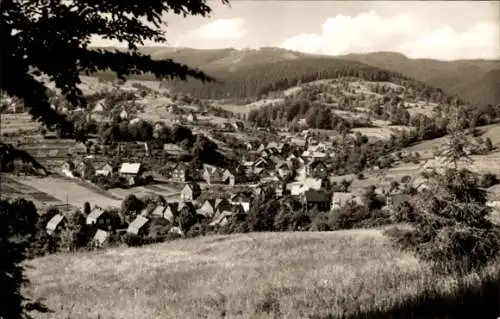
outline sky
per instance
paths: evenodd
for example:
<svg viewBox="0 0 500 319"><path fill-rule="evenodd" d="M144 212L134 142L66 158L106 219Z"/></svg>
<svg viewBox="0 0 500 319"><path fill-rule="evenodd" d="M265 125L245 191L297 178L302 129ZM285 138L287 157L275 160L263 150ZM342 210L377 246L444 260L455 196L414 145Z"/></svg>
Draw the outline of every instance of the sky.
<svg viewBox="0 0 500 319"><path fill-rule="evenodd" d="M209 17L183 17L170 14L164 16L166 37L170 46L204 49L225 48L232 47L238 49L271 46L309 53L332 55L385 51L393 51L402 53L411 58L428 58L444 60L469 59L500 59L500 1L334 1L272 1L260 0L244 1L232 0L229 7L218 1L208 1L213 11ZM95 38L93 45L115 45L117 44ZM159 45L149 42L145 45Z"/></svg>

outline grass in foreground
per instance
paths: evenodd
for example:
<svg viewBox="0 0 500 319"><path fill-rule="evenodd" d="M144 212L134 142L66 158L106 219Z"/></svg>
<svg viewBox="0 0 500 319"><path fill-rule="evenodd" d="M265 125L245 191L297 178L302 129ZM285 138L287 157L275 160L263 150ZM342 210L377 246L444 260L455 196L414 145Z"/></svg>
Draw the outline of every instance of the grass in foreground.
<svg viewBox="0 0 500 319"><path fill-rule="evenodd" d="M448 313L453 312L469 318L467 311L474 310L473 317L488 318L492 315L483 313L488 305L480 304L472 310L471 305L500 296L499 269L498 265L487 270L494 279L479 292L469 296L459 294L461 283L452 278L433 275L428 266L420 262L412 256L393 249L388 239L378 230L358 230L318 233L268 233L203 237L137 248L122 248L70 255L59 254L28 261L28 277L32 282L28 290L29 296L45 298L45 304L56 312L36 317L45 318L183 318L268 318L272 317L295 318L335 318L343 316L365 318L429 318L440 310L422 306L439 306ZM484 276L473 274L466 281L467 288L477 287ZM455 308L462 303L469 304L467 309Z"/></svg>

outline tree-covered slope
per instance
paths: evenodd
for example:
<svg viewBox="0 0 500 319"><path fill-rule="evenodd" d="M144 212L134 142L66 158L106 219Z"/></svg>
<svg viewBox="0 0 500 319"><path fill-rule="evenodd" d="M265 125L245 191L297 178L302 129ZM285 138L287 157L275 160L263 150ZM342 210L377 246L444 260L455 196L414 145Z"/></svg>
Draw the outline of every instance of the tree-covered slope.
<svg viewBox="0 0 500 319"><path fill-rule="evenodd" d="M349 61L324 57L305 57L298 59L264 63L255 66L249 65L240 68L236 71L217 69L213 69L206 72L219 80L218 82L205 84L196 80L180 81L166 81L164 85L176 91L191 94L198 98L221 99L236 99L257 98L270 93L283 90L299 84L324 79L329 79L341 77L357 77L368 81L391 82L404 85L412 88L423 95L441 94L440 90L430 87L423 83L404 76L398 73L388 71L353 61Z"/></svg>
<svg viewBox="0 0 500 319"><path fill-rule="evenodd" d="M411 77L435 87L439 87L448 94L455 94L470 102L478 104L491 104L495 105L500 103L500 93L498 93L498 89L500 81L500 60L468 60L442 61L430 59L411 59L401 54L392 52L377 52L379 53L359 54L350 54L339 58L355 61L401 73L407 76Z"/></svg>
<svg viewBox="0 0 500 319"><path fill-rule="evenodd" d="M491 104L495 105L500 103L500 94L498 90L500 79L500 60L469 60L443 61L428 59L411 59L402 54L393 52L380 52L364 54L351 54L337 57L312 55L278 48L267 47L256 50L217 49L205 50L186 48L156 47L146 47L141 49L155 59L172 59L193 67L200 68L225 83L211 84L202 89L202 84L190 80L188 84L176 82L170 83L171 88L203 98L247 98L266 91L265 86L272 85L273 79L283 80L284 72L292 83L296 80L290 78L290 74L295 74L301 77L309 72L311 76L328 68L323 74L331 75L331 68L361 68L365 70L367 65L389 71L396 72L442 90L451 95L457 95L463 99L478 105ZM115 77L102 71L99 76L106 79L111 79ZM141 79L154 79L151 75L147 74L133 77ZM255 88L255 83L261 83L263 88ZM277 68L288 68L281 71Z"/></svg>

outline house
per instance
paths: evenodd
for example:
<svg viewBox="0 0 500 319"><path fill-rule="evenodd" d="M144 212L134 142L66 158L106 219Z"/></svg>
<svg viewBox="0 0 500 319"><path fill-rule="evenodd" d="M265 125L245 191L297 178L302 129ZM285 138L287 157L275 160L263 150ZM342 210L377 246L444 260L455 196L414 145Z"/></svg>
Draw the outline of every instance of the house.
<svg viewBox="0 0 500 319"><path fill-rule="evenodd" d="M93 112L100 113L100 112L104 112L105 108L105 100L103 100L105 99L101 100L97 102L96 103L93 109Z"/></svg>
<svg viewBox="0 0 500 319"><path fill-rule="evenodd" d="M197 120L196 114L192 112L191 111L187 117L187 121L192 122L196 122Z"/></svg>
<svg viewBox="0 0 500 319"><path fill-rule="evenodd" d="M219 184L223 182L223 176L224 172L222 169L215 167L205 167L202 174L203 179L209 184Z"/></svg>
<svg viewBox="0 0 500 319"><path fill-rule="evenodd" d="M263 169L270 168L273 166L273 163L269 160L265 158L261 157L255 161L253 166L254 170L259 168Z"/></svg>
<svg viewBox="0 0 500 319"><path fill-rule="evenodd" d="M127 179L129 185L133 185L135 184L135 180L141 173L142 167L141 163L122 163L122 164L119 171L120 176L121 176Z"/></svg>
<svg viewBox="0 0 500 319"><path fill-rule="evenodd" d="M109 238L109 232L105 231L101 229L97 229L93 237L92 242L95 246L101 246L105 244Z"/></svg>
<svg viewBox="0 0 500 319"><path fill-rule="evenodd" d="M215 213L219 213L224 210L230 210L233 205L232 204L228 199L222 198L217 198L215 201L215 206L214 204L215 212Z"/></svg>
<svg viewBox="0 0 500 319"><path fill-rule="evenodd" d="M163 213L163 218L164 218L170 222L173 223L178 215L178 207L179 207L178 203L172 202L174 203L167 203L166 207Z"/></svg>
<svg viewBox="0 0 500 319"><path fill-rule="evenodd" d="M127 229L127 233L135 235L142 235L142 234L146 233L146 228L147 224L151 221L149 219L143 216L139 215L132 222L128 227Z"/></svg>
<svg viewBox="0 0 500 319"><path fill-rule="evenodd" d="M109 225L111 221L110 220L109 214L106 214L105 210L98 206L95 206L86 218L86 224L89 225L97 225L107 227L107 225Z"/></svg>
<svg viewBox="0 0 500 319"><path fill-rule="evenodd" d="M245 142L245 146L249 151L254 150L258 147L258 142L254 141L250 141L246 143Z"/></svg>
<svg viewBox="0 0 500 319"><path fill-rule="evenodd" d="M76 167L75 163L71 160L67 160L66 162L65 160L61 167L61 172L62 170L63 174L69 177L74 177L73 172L74 171Z"/></svg>
<svg viewBox="0 0 500 319"><path fill-rule="evenodd" d="M245 127L244 128L244 123L240 121L237 121L232 124L235 130L238 131L244 131Z"/></svg>
<svg viewBox="0 0 500 319"><path fill-rule="evenodd" d="M172 170L172 180L178 182L186 182L189 178L188 169L186 165L182 163L178 163Z"/></svg>
<svg viewBox="0 0 500 319"><path fill-rule="evenodd" d="M328 211L330 208L330 200L328 195L326 191L322 190L318 190L310 189L306 191L305 191L303 195L303 201L308 210L311 209L315 208L319 211Z"/></svg>
<svg viewBox="0 0 500 319"><path fill-rule="evenodd" d="M179 107L177 105L173 104L172 104L167 107L167 112L171 113L172 114L178 114L179 112Z"/></svg>
<svg viewBox="0 0 500 319"><path fill-rule="evenodd" d="M174 234L181 236L181 237L185 235L181 228L176 226L170 228L169 233Z"/></svg>
<svg viewBox="0 0 500 319"><path fill-rule="evenodd" d="M252 199L252 194L249 192L239 192L239 193L231 197L231 203L234 204L238 204L242 206L246 214L249 210Z"/></svg>
<svg viewBox="0 0 500 319"><path fill-rule="evenodd" d="M142 209L139 215L145 217L149 217L151 210L151 208L150 207L146 207Z"/></svg>
<svg viewBox="0 0 500 319"><path fill-rule="evenodd" d="M276 182L274 189L275 189L275 193L276 197L282 197L288 194L289 192L289 191L286 186L286 183L282 182L278 182L277 184Z"/></svg>
<svg viewBox="0 0 500 319"><path fill-rule="evenodd" d="M49 235L51 235L55 233L59 228L63 226L65 219L65 217L61 214L56 214L50 219L46 226L46 230Z"/></svg>
<svg viewBox="0 0 500 319"><path fill-rule="evenodd" d="M226 210L230 210L232 209L234 205L230 203L227 199L222 199L218 198L216 199L212 199L206 200L203 204L197 211L198 215L202 215L208 218L212 218L216 215L221 213L222 211ZM243 207L240 208L243 209Z"/></svg>
<svg viewBox="0 0 500 319"><path fill-rule="evenodd" d="M151 215L156 217L160 217L163 218L164 216L164 212L166 208L165 206L159 205L152 210Z"/></svg>
<svg viewBox="0 0 500 319"><path fill-rule="evenodd" d="M111 176L112 172L113 172L113 168L111 164L107 163L106 163L103 165L95 171L95 175L99 175L108 177Z"/></svg>
<svg viewBox="0 0 500 319"><path fill-rule="evenodd" d="M276 165L276 169L278 176L284 179L286 179L292 176L293 171L293 167L291 163L284 161L282 161Z"/></svg>
<svg viewBox="0 0 500 319"><path fill-rule="evenodd" d="M128 117L128 112L124 109L120 112L119 117L122 119L127 119Z"/></svg>
<svg viewBox="0 0 500 319"><path fill-rule="evenodd" d="M182 200L185 201L190 201L194 200L200 196L201 194L201 189L198 183L187 183L182 190L180 195Z"/></svg>
<svg viewBox="0 0 500 319"><path fill-rule="evenodd" d="M75 169L75 164L70 160L66 160L62 165L61 170L62 172L65 176L73 178L74 177L73 172Z"/></svg>
<svg viewBox="0 0 500 319"><path fill-rule="evenodd" d="M234 126L231 123L225 122L222 124L223 130L230 132L234 132L235 130Z"/></svg>
<svg viewBox="0 0 500 319"><path fill-rule="evenodd" d="M85 161L81 161L76 167L75 170L82 179L89 179L93 176L95 175L95 169L91 161L89 160L83 160Z"/></svg>
<svg viewBox="0 0 500 319"><path fill-rule="evenodd" d="M214 227L222 227L228 224L229 220L230 217L234 215L232 211L224 211L219 214L220 215L215 216L215 217L209 225L209 226Z"/></svg>
<svg viewBox="0 0 500 319"><path fill-rule="evenodd" d="M272 155L272 151L271 151L268 149L264 149L260 151L259 154L262 158L266 158Z"/></svg>
<svg viewBox="0 0 500 319"><path fill-rule="evenodd" d="M301 148L305 147L306 143L307 142L303 139L301 138L292 138L290 141L291 144L296 146L297 147Z"/></svg>
<svg viewBox="0 0 500 319"><path fill-rule="evenodd" d="M82 154L86 154L88 150L87 145L84 145L86 144L79 142L81 143L76 143L72 148L71 146L71 151L69 151L73 154L77 154L81 155Z"/></svg>
<svg viewBox="0 0 500 319"><path fill-rule="evenodd" d="M253 192L255 196L259 196L264 194L268 189L266 186L261 184L261 185L258 186L253 189Z"/></svg>
<svg viewBox="0 0 500 319"><path fill-rule="evenodd" d="M328 175L328 169L326 165L323 161L317 160L315 160L306 165L306 175L309 177L322 178L326 178Z"/></svg>
<svg viewBox="0 0 500 319"><path fill-rule="evenodd" d="M332 196L331 207L332 210L340 208L344 206L349 203L353 203L359 205L364 205L363 201L361 197L350 192L333 192Z"/></svg>
<svg viewBox="0 0 500 319"><path fill-rule="evenodd" d="M226 170L223 171L222 180L223 183L233 186L240 182L240 180L239 175L236 175L234 174L230 171L226 169Z"/></svg>
<svg viewBox="0 0 500 319"><path fill-rule="evenodd" d="M208 218L212 218L214 216L215 212L215 199L208 199L210 200L206 200L201 207L197 210L197 214L201 215Z"/></svg>
<svg viewBox="0 0 500 319"><path fill-rule="evenodd" d="M313 178L307 178L302 182L296 182L288 184L287 188L290 189L291 195L297 196L302 194L306 191L311 189L315 190L319 190L324 189L329 187L329 182L327 179Z"/></svg>
<svg viewBox="0 0 500 319"><path fill-rule="evenodd" d="M187 153L184 149L177 145L173 143L167 143L163 145L163 151L168 154L175 156L181 156L187 154Z"/></svg>

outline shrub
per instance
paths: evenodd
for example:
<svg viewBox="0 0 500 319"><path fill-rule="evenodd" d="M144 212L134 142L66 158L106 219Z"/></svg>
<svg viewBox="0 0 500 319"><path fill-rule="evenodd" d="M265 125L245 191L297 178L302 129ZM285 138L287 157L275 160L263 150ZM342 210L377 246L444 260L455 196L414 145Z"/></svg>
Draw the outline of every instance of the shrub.
<svg viewBox="0 0 500 319"><path fill-rule="evenodd" d="M417 215L415 209L412 204L409 203L405 201L406 202L404 202L400 204L392 210L391 219L396 223L412 223L416 221Z"/></svg>
<svg viewBox="0 0 500 319"><path fill-rule="evenodd" d="M317 214L313 219L310 226L310 231L330 231L334 229L331 226L331 221L328 215L326 214Z"/></svg>
<svg viewBox="0 0 500 319"><path fill-rule="evenodd" d="M191 237L191 238L200 236L205 235L205 226L201 223L197 223L193 225L186 234L187 237Z"/></svg>
<svg viewBox="0 0 500 319"><path fill-rule="evenodd" d="M131 233L126 233L122 238L123 242L128 246L133 246L131 247L139 246L143 245L145 242L144 238L142 236L138 235L130 234Z"/></svg>
<svg viewBox="0 0 500 319"><path fill-rule="evenodd" d="M390 224L392 222L388 213L380 209L369 209L368 207L360 206L355 203L349 203L344 206L334 211L332 216L332 220L329 226L334 230L373 227Z"/></svg>

